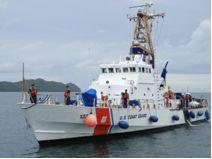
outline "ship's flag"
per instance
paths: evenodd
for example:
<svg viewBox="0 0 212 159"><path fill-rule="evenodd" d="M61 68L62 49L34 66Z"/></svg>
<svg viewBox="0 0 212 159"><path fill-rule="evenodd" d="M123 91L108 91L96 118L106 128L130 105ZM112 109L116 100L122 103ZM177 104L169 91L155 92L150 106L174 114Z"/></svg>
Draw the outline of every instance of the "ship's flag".
<svg viewBox="0 0 212 159"><path fill-rule="evenodd" d="M166 78L167 70L166 70L168 63L168 62L167 60L165 67L163 69L161 76L165 81Z"/></svg>

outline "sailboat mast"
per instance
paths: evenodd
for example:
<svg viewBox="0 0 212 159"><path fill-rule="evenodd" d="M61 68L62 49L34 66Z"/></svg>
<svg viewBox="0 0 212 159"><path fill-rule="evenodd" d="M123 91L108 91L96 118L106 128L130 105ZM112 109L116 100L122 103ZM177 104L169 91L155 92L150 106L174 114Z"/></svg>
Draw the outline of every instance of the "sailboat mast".
<svg viewBox="0 0 212 159"><path fill-rule="evenodd" d="M24 62L22 65L22 101L24 101L25 97L26 88L25 75L25 71Z"/></svg>

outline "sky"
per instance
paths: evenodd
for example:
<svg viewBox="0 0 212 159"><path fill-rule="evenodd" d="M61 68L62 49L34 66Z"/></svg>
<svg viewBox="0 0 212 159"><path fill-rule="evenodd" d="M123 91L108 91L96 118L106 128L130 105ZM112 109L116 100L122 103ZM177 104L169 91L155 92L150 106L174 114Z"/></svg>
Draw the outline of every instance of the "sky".
<svg viewBox="0 0 212 159"><path fill-rule="evenodd" d="M0 81L17 81L21 80L22 62L25 62L26 76L27 79L40 78L68 83L70 82L75 83L83 89L87 88L93 79L97 79L99 72L98 64L102 63L109 63L117 60L122 56L128 54L133 32L134 24L127 19L127 15L132 15L136 13L136 9L129 9L130 6L144 4L146 0L76 0L0 0ZM153 40L155 48L156 64L157 72L161 72L162 68L167 60L169 61L168 70L168 75L169 84L178 91L184 90L188 87L192 92L206 92L210 91L211 53L211 31L210 0L151 0L154 4L153 12L166 12L165 19L158 19L155 23L154 37Z"/></svg>

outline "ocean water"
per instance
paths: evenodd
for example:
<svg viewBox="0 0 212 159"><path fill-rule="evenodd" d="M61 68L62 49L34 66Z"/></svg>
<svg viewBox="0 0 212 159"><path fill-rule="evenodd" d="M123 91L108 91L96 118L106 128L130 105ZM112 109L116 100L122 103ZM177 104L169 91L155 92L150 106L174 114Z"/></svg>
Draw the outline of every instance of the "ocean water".
<svg viewBox="0 0 212 159"><path fill-rule="evenodd" d="M206 157L211 157L211 126L210 122L206 122L198 123L195 127L184 126L174 129L157 132L133 134L124 137L114 138L110 138L99 140L70 143L68 142L64 144L50 145L44 147L40 147L35 138L31 129L27 128L25 121L20 108L15 104L20 101L21 93L6 93L0 92L0 157L71 157L142 157ZM202 96L210 101L211 104L210 93L199 93L194 95L198 97ZM59 96L58 100L62 101L63 93L50 93L55 96Z"/></svg>

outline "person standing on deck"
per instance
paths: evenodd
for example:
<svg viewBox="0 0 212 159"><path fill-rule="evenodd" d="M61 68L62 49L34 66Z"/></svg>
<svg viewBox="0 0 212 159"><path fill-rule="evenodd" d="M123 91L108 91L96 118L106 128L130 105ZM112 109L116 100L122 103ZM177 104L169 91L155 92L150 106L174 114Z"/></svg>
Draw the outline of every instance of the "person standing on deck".
<svg viewBox="0 0 212 159"><path fill-rule="evenodd" d="M37 90L35 86L33 85L35 84L31 84L31 86L29 90L30 98L31 103L35 103L36 105L37 101Z"/></svg>
<svg viewBox="0 0 212 159"><path fill-rule="evenodd" d="M193 101L192 100L190 96L190 94L186 93L185 96L185 106L188 107L189 106L189 102Z"/></svg>
<svg viewBox="0 0 212 159"><path fill-rule="evenodd" d="M182 93L180 96L180 102L179 109L183 109L184 105L184 95Z"/></svg>
<svg viewBox="0 0 212 159"><path fill-rule="evenodd" d="M70 89L68 85L67 85L65 90L64 93L64 101L65 105L68 105L70 100Z"/></svg>
<svg viewBox="0 0 212 159"><path fill-rule="evenodd" d="M128 105L129 95L127 91L127 90L126 88L123 98L123 103L124 101L123 106L125 108L127 108Z"/></svg>
<svg viewBox="0 0 212 159"><path fill-rule="evenodd" d="M168 92L166 92L164 93L165 105L167 107L169 107L169 96Z"/></svg>
<svg viewBox="0 0 212 159"><path fill-rule="evenodd" d="M121 92L121 107L124 107L124 92Z"/></svg>
<svg viewBox="0 0 212 159"><path fill-rule="evenodd" d="M103 107L104 107L105 103L105 97L102 91L101 94L101 102L100 106Z"/></svg>
<svg viewBox="0 0 212 159"><path fill-rule="evenodd" d="M101 94L101 99L100 106L103 107L107 107L108 105L108 95L104 95L102 91Z"/></svg>

